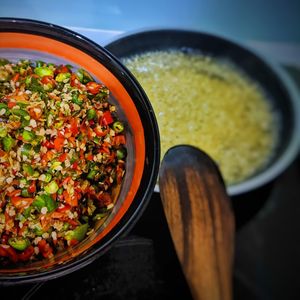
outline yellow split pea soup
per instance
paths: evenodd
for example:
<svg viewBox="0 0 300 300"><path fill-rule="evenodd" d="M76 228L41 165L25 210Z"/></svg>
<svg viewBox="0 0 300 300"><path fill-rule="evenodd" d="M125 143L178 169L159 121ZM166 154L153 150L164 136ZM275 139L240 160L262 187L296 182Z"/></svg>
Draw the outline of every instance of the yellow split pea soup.
<svg viewBox="0 0 300 300"><path fill-rule="evenodd" d="M264 167L272 156L277 143L278 127L277 114L261 88L252 80L230 63L212 58L198 53L185 53L178 50L162 51L148 52L124 59L124 63L135 76L144 89L152 104L157 117L161 136L162 158L168 148L178 144L189 144L198 147L209 154L219 166L227 185L231 185L243 181Z"/></svg>

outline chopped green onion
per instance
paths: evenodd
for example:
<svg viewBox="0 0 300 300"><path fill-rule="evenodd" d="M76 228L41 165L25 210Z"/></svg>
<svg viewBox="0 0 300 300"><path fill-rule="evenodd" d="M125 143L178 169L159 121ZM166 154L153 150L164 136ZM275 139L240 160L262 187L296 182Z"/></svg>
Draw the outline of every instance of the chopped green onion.
<svg viewBox="0 0 300 300"><path fill-rule="evenodd" d="M122 122L118 121L116 121L115 123L114 121L112 128L113 126L113 128L117 133L121 133L124 129L124 126Z"/></svg>
<svg viewBox="0 0 300 300"><path fill-rule="evenodd" d="M13 238L9 238L8 241L9 245L13 247L15 249L21 251L25 250L30 244L29 240L27 238L21 237L17 237Z"/></svg>

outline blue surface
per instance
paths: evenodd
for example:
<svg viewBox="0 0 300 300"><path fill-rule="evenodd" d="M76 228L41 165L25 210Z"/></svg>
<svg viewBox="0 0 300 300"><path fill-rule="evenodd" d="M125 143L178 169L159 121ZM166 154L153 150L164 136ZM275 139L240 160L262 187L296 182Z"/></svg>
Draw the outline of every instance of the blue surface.
<svg viewBox="0 0 300 300"><path fill-rule="evenodd" d="M0 0L0 17L18 17L35 19L49 22L63 26L71 26L124 31L134 30L152 26L177 27L189 29L202 30L241 40L258 40L300 43L300 0L254 0L250 1L230 0L225 1L209 0L154 0L150 1L122 0L99 1L93 0L78 1L70 0L60 1L54 0L50 1L28 0Z"/></svg>

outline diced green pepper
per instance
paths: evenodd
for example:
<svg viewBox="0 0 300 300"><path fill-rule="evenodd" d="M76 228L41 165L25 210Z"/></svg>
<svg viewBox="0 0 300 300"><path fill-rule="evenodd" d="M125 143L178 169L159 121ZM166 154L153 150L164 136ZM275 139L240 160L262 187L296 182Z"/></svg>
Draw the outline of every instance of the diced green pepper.
<svg viewBox="0 0 300 300"><path fill-rule="evenodd" d="M93 77L86 71L83 69L78 69L76 72L76 74L80 82L85 84L91 81L94 81Z"/></svg>
<svg viewBox="0 0 300 300"><path fill-rule="evenodd" d="M45 189L45 191L49 194L53 194L57 192L59 188L57 183L55 182L57 181L52 181L47 185L46 185L44 189Z"/></svg>
<svg viewBox="0 0 300 300"><path fill-rule="evenodd" d="M10 238L8 239L8 243L15 249L21 251L25 250L30 244L29 240L27 238L21 237L16 237L14 238Z"/></svg>
<svg viewBox="0 0 300 300"><path fill-rule="evenodd" d="M71 76L71 75L68 71L67 73L59 73L55 78L56 81L59 82L64 82L67 78L68 80Z"/></svg>
<svg viewBox="0 0 300 300"><path fill-rule="evenodd" d="M24 118L22 118L21 127L22 128L24 128L30 124L30 121Z"/></svg>
<svg viewBox="0 0 300 300"><path fill-rule="evenodd" d="M80 106L84 103L83 102L80 98L79 100L79 92L77 91L73 93L72 98L72 102Z"/></svg>
<svg viewBox="0 0 300 300"><path fill-rule="evenodd" d="M96 214L93 218L93 221L96 221L101 219L105 217L106 215L107 217L107 213L100 213Z"/></svg>
<svg viewBox="0 0 300 300"><path fill-rule="evenodd" d="M42 236L42 235L44 232L44 230L37 224L35 224L34 229L34 233L38 236Z"/></svg>
<svg viewBox="0 0 300 300"><path fill-rule="evenodd" d="M39 82L37 78L31 76L27 76L25 80L26 88L27 88L34 92L44 92L44 88L43 87Z"/></svg>
<svg viewBox="0 0 300 300"><path fill-rule="evenodd" d="M126 157L127 153L126 148L119 148L121 149L117 149L116 154L118 159L124 159Z"/></svg>
<svg viewBox="0 0 300 300"><path fill-rule="evenodd" d="M12 109L11 112L13 114L21 117L25 119L26 120L30 120L30 117L28 112L22 109Z"/></svg>
<svg viewBox="0 0 300 300"><path fill-rule="evenodd" d="M30 197L30 193L28 192L27 188L25 188L21 190L21 196L24 197Z"/></svg>
<svg viewBox="0 0 300 300"><path fill-rule="evenodd" d="M31 142L36 136L34 132L26 130L24 130L22 134L22 136L23 140L27 142Z"/></svg>
<svg viewBox="0 0 300 300"><path fill-rule="evenodd" d="M32 176L36 178L40 176L39 172L36 170L35 170L32 175Z"/></svg>
<svg viewBox="0 0 300 300"><path fill-rule="evenodd" d="M51 196L46 194L44 194L36 196L32 204L32 205L40 210L44 207L47 207L47 211L50 212L56 209L57 205L55 201L53 200Z"/></svg>
<svg viewBox="0 0 300 300"><path fill-rule="evenodd" d="M113 127L114 130L118 133L122 132L124 130L124 126L122 122L118 121L117 121L115 122L114 122L112 127Z"/></svg>
<svg viewBox="0 0 300 300"><path fill-rule="evenodd" d="M87 119L90 120L94 119L96 116L96 111L93 109L89 109L87 112Z"/></svg>
<svg viewBox="0 0 300 300"><path fill-rule="evenodd" d="M9 152L14 145L15 145L15 141L12 137L8 136L4 136L6 137L3 137L2 142L4 151Z"/></svg>
<svg viewBox="0 0 300 300"><path fill-rule="evenodd" d="M95 177L97 173L97 171L95 170L90 170L87 176L88 179L93 180Z"/></svg>
<svg viewBox="0 0 300 300"><path fill-rule="evenodd" d="M29 216L30 216L32 208L31 206L30 206L26 208L23 212L24 217L25 217L27 220Z"/></svg>
<svg viewBox="0 0 300 300"><path fill-rule="evenodd" d="M0 112L3 108L5 110L5 114L6 116L9 115L10 112L8 108L7 104L3 103L0 103Z"/></svg>
<svg viewBox="0 0 300 300"><path fill-rule="evenodd" d="M54 74L53 70L51 68L47 67L37 67L34 69L34 73L40 76L40 77L47 76L53 76Z"/></svg>
<svg viewBox="0 0 300 300"><path fill-rule="evenodd" d="M40 60L37 60L36 63L36 67L41 67L46 63Z"/></svg>
<svg viewBox="0 0 300 300"><path fill-rule="evenodd" d="M53 176L49 173L46 173L45 176L44 182L49 183L51 181L52 177Z"/></svg>
<svg viewBox="0 0 300 300"><path fill-rule="evenodd" d="M54 126L57 130L58 129L62 127L64 123L64 121L59 121L55 123Z"/></svg>
<svg viewBox="0 0 300 300"><path fill-rule="evenodd" d="M24 109L25 108L26 110L26 107L31 103L19 101L17 103L18 106Z"/></svg>
<svg viewBox="0 0 300 300"><path fill-rule="evenodd" d="M0 138L2 138L6 136L7 134L7 129L4 127L0 127Z"/></svg>
<svg viewBox="0 0 300 300"><path fill-rule="evenodd" d="M72 240L74 239L78 241L82 241L84 238L87 232L88 228L88 224L86 223L87 224L80 225L77 227L72 231L67 232L65 238L68 240Z"/></svg>
<svg viewBox="0 0 300 300"><path fill-rule="evenodd" d="M2 69L0 71L0 82L3 82L8 80L9 78L9 72L7 71L8 70Z"/></svg>
<svg viewBox="0 0 300 300"><path fill-rule="evenodd" d="M93 140L95 144L100 144L100 138L98 137L94 137Z"/></svg>
<svg viewBox="0 0 300 300"><path fill-rule="evenodd" d="M66 222L63 224L62 231L64 231L68 230L68 229L70 226L70 224Z"/></svg>
<svg viewBox="0 0 300 300"><path fill-rule="evenodd" d="M24 187L28 182L25 178L20 178L19 182L20 180L20 185L21 183Z"/></svg>
<svg viewBox="0 0 300 300"><path fill-rule="evenodd" d="M29 144L23 144L22 148L21 149L21 154L27 156L27 157L30 156L30 152L32 148L33 147Z"/></svg>
<svg viewBox="0 0 300 300"><path fill-rule="evenodd" d="M27 164L23 164L22 169L23 167L23 171L27 174L31 176L34 174L34 170L32 166Z"/></svg>

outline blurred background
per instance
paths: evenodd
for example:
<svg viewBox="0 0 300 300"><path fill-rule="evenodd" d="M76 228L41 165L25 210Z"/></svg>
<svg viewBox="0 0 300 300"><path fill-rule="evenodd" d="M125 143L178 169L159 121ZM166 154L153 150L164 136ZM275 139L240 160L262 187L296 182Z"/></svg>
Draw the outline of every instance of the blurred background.
<svg viewBox="0 0 300 300"><path fill-rule="evenodd" d="M227 0L155 0L149 1L109 0L105 1L87 0L82 1L60 0L45 1L33 0L0 0L0 17L16 17L33 19L52 23L72 29L103 45L122 33L154 27L169 27L190 29L214 33L242 43L273 59L283 66L294 80L300 88L300 0L253 0L249 1ZM253 299L300 299L300 236L298 230L300 226L300 189L300 161L298 156L297 161L273 183L243 197L232 199L237 221L236 252L234 279L234 299ZM118 242L115 247L95 263L66 277L36 286L27 286L9 289L17 299L49 299L55 297L59 299L98 299L103 296L107 299L183 299L187 300L191 298L173 248L162 209L159 195L155 192L146 211L129 236Z"/></svg>

